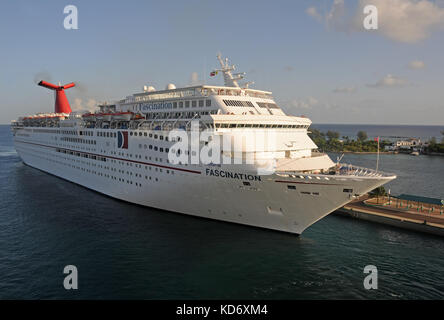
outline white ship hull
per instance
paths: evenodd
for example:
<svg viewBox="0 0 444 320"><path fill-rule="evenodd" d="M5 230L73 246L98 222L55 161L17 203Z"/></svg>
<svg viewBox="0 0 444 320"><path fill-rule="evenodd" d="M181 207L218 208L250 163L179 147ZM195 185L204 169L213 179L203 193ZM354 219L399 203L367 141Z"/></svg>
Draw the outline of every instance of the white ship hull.
<svg viewBox="0 0 444 320"><path fill-rule="evenodd" d="M395 178L387 177L308 175L303 176L275 174L258 176L253 167L245 165L212 166L198 165L175 165L167 163L167 153L161 154L141 147L140 138L129 138L129 149L119 149L115 138L98 138L97 145L81 144L74 142L60 141L60 136L49 133L36 133L31 129L20 129L15 132L14 141L16 149L25 164L96 191L118 199L145 206L201 217L287 232L301 234L306 228L338 208L351 201L355 195L361 195ZM235 177L226 177L228 171ZM166 145L165 140L158 145Z"/></svg>

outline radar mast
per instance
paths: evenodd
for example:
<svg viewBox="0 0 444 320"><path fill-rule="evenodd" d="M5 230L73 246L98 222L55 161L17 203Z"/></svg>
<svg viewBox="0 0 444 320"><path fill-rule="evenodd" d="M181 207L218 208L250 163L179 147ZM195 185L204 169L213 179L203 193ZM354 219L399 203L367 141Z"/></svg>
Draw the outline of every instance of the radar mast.
<svg viewBox="0 0 444 320"><path fill-rule="evenodd" d="M230 65L228 61L228 58L223 59L220 53L216 56L221 66L221 68L220 69L216 69L211 73L215 75L219 72L222 72L224 77L224 85L228 87L241 87L238 82L238 80L242 80L244 77L246 73L245 72L239 73L233 73L231 72L235 70L235 65ZM248 88L250 84L253 84L253 82L246 82L248 83L243 84L244 88Z"/></svg>

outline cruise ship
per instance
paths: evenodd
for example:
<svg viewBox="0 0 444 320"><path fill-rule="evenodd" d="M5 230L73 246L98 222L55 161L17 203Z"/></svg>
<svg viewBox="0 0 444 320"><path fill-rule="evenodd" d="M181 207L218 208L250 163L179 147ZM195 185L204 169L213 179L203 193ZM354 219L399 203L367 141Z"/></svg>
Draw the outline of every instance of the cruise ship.
<svg viewBox="0 0 444 320"><path fill-rule="evenodd" d="M41 80L39 85L55 91L55 109L53 113L44 113L22 117L11 124L15 147L24 164L114 198L145 206L183 214L287 232L299 235L308 227L352 200L396 178L397 177L380 171L332 161L327 154L321 152L307 134L311 123L308 118L286 115L274 100L271 92L253 89L250 83L244 82L244 73L234 73L235 67L218 55L220 67L211 72L211 76L223 75L224 86L201 85L178 88L169 83L164 90L157 90L152 86L143 86L143 90L118 101L100 104L94 112L72 112L64 91L76 84L57 85Z"/></svg>

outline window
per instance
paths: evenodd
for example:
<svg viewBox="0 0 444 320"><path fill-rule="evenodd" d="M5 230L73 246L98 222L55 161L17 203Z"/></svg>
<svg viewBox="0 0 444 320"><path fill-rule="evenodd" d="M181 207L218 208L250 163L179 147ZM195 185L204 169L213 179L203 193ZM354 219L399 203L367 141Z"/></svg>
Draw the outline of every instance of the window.
<svg viewBox="0 0 444 320"><path fill-rule="evenodd" d="M177 109L177 102L173 102L173 109Z"/></svg>
<svg viewBox="0 0 444 320"><path fill-rule="evenodd" d="M206 107L210 107L211 105L211 101L212 100L208 99L206 101Z"/></svg>
<svg viewBox="0 0 444 320"><path fill-rule="evenodd" d="M257 102L258 106L262 108L279 109L279 107L274 103L267 103Z"/></svg>
<svg viewBox="0 0 444 320"><path fill-rule="evenodd" d="M199 107L203 107L204 105L204 100L199 100Z"/></svg>
<svg viewBox="0 0 444 320"><path fill-rule="evenodd" d="M250 186L251 184L251 183L247 181L243 181L243 185L246 186Z"/></svg>
<svg viewBox="0 0 444 320"><path fill-rule="evenodd" d="M197 106L197 102L198 101L194 100L192 102L192 107L196 107Z"/></svg>
<svg viewBox="0 0 444 320"><path fill-rule="evenodd" d="M183 108L183 103L181 100L179 103L179 108Z"/></svg>
<svg viewBox="0 0 444 320"><path fill-rule="evenodd" d="M296 190L296 186L292 185L287 185L287 188L291 190Z"/></svg>
<svg viewBox="0 0 444 320"><path fill-rule="evenodd" d="M344 193L353 193L353 189L349 189L345 188L343 190Z"/></svg>
<svg viewBox="0 0 444 320"><path fill-rule="evenodd" d="M185 108L189 108L190 106L190 101L185 101Z"/></svg>

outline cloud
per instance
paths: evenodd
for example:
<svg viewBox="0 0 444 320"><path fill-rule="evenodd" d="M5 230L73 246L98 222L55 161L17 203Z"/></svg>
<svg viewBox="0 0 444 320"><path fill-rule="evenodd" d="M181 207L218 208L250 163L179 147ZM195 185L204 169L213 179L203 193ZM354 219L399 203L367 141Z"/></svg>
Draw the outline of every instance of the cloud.
<svg viewBox="0 0 444 320"><path fill-rule="evenodd" d="M377 81L376 83L366 85L369 87L375 88L388 87L400 87L404 86L409 83L408 82L407 80L390 74L388 74L383 78Z"/></svg>
<svg viewBox="0 0 444 320"><path fill-rule="evenodd" d="M317 11L316 7L310 7L306 9L306 13L310 16L314 18L316 20L320 22L321 22L323 18L321 14Z"/></svg>
<svg viewBox="0 0 444 320"><path fill-rule="evenodd" d="M322 15L316 7L310 7L306 9L306 14L310 16L320 23L322 23L329 29L335 29L339 31L345 31L348 29L347 25L350 24L351 19L347 15L346 9L345 5L344 0L334 0L330 10Z"/></svg>
<svg viewBox="0 0 444 320"><path fill-rule="evenodd" d="M334 0L330 11L326 15L325 20L327 27L336 29L341 30L348 24L346 16L346 9L345 5L344 0Z"/></svg>
<svg viewBox="0 0 444 320"><path fill-rule="evenodd" d="M429 0L360 0L355 11L348 15L343 0L334 0L330 11L322 16L315 7L308 8L305 12L319 22L325 23L327 27L346 32L357 32L378 33L394 41L406 43L416 43L429 37L435 30L444 29L444 8L442 2L433 2ZM367 5L374 5L378 10L378 30L366 30L363 26L363 21L365 16L362 9Z"/></svg>
<svg viewBox="0 0 444 320"><path fill-rule="evenodd" d="M309 109L319 104L319 102L316 98L312 97L309 97L305 99L295 99L289 102L289 105L294 108L301 109Z"/></svg>
<svg viewBox="0 0 444 320"><path fill-rule="evenodd" d="M97 102L95 99L89 99L85 102L80 98L75 98L73 104L72 102L71 107L72 111L76 111L80 112L81 111L87 111L91 112L95 111L95 109L98 103Z"/></svg>
<svg viewBox="0 0 444 320"><path fill-rule="evenodd" d="M444 8L440 7L434 2L427 0L361 0L360 5L358 10L362 11L365 5L371 4L376 6L378 10L378 31L385 36L395 41L407 43L415 43L428 38L433 31L444 28ZM360 16L363 18L363 14Z"/></svg>
<svg viewBox="0 0 444 320"><path fill-rule="evenodd" d="M411 61L408 66L411 69L421 69L425 67L425 63L423 61L417 60L413 60L415 61Z"/></svg>
<svg viewBox="0 0 444 320"><path fill-rule="evenodd" d="M356 87L343 87L341 88L337 88L332 91L335 93L353 93L357 91Z"/></svg>

